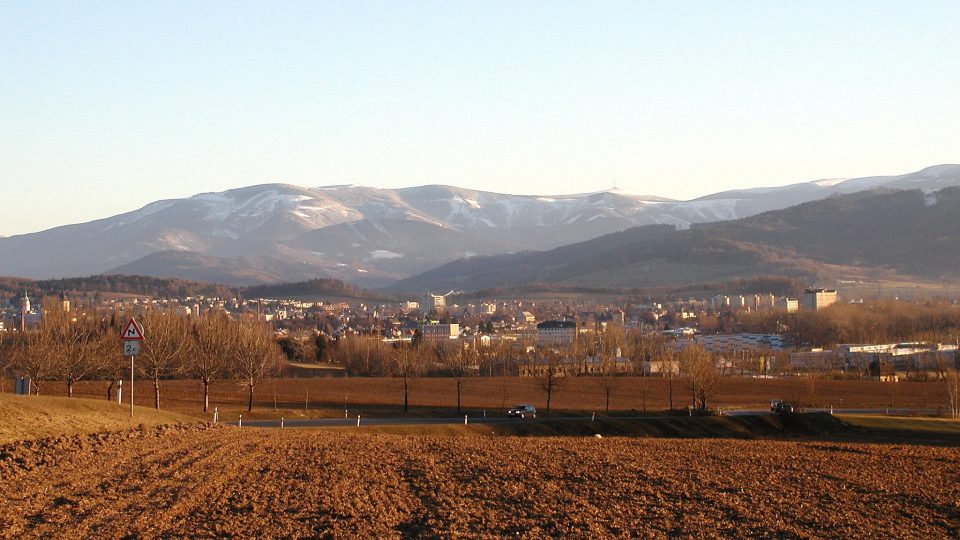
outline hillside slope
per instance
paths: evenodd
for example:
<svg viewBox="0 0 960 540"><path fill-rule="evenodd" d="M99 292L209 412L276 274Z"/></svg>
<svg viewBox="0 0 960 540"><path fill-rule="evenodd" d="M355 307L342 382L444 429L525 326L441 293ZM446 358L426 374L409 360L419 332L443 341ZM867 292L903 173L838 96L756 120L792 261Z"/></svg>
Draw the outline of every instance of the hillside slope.
<svg viewBox="0 0 960 540"><path fill-rule="evenodd" d="M15 441L125 429L143 424L148 426L189 422L197 422L195 418L186 415L136 406L133 420L129 416L129 406L105 400L42 396L20 396L0 392L0 445Z"/></svg>
<svg viewBox="0 0 960 540"><path fill-rule="evenodd" d="M640 227L552 250L459 260L394 284L395 290L471 290L539 283L600 287L642 287L691 284L756 275L785 275L813 281L863 275L916 276L926 279L956 279L955 269L960 262L960 188L947 188L935 193L912 191L876 191L837 196L730 222L697 225L686 231L664 226Z"/></svg>

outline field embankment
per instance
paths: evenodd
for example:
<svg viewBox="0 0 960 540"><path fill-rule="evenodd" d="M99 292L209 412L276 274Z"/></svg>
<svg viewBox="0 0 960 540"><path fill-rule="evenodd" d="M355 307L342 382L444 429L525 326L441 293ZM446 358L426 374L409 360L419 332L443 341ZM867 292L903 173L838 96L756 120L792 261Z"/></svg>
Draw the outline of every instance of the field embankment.
<svg viewBox="0 0 960 540"><path fill-rule="evenodd" d="M960 531L960 449L930 446L721 439L660 439L572 437L401 437L294 430L166 428L0 446L0 531L7 537L344 537L438 537L601 538L605 537L842 538L955 538Z"/></svg>
<svg viewBox="0 0 960 540"><path fill-rule="evenodd" d="M0 444L21 440L100 432L125 429L142 424L148 426L186 422L197 422L196 418L178 413L159 411L139 406L135 407L134 419L129 418L129 407L104 400L42 396L22 396L0 393Z"/></svg>
<svg viewBox="0 0 960 540"><path fill-rule="evenodd" d="M455 379L449 378L417 378L409 381L409 413L403 414L403 382L400 378L350 377L341 378L321 377L265 380L255 386L253 415L246 413L246 388L236 381L218 381L211 386L211 415L214 406L219 408L222 420L236 420L238 413L246 418L343 417L345 407L351 415L378 416L455 416L457 399ZM785 399L800 407L909 408L946 409L949 398L944 382L913 382L885 383L863 380L840 381L802 378L766 379L723 377L708 400L711 407L768 409L770 399ZM485 410L491 415L504 415L507 408L518 403L531 403L545 414L546 394L539 379L512 377L467 377L462 382L462 414L479 415ZM669 409L671 392L674 408L683 409L690 402L689 389L682 380L669 381L658 377L616 377L610 381L610 414L636 415ZM606 390L601 377L574 377L557 384L552 399L552 409L559 414L588 414L606 410ZM202 411L202 387L198 381L170 380L161 383L161 408L196 415ZM83 381L74 386L77 394L96 399L104 396L107 383L103 381ZM153 398L151 382L137 380L135 389L137 404L151 407Z"/></svg>

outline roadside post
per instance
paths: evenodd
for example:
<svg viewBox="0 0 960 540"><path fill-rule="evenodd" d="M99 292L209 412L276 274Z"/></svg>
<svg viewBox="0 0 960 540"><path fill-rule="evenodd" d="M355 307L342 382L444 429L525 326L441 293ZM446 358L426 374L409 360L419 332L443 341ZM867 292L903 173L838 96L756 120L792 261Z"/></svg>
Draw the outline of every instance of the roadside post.
<svg viewBox="0 0 960 540"><path fill-rule="evenodd" d="M141 344L144 339L144 335L142 327L131 317L121 332L122 348L124 356L130 356L130 386L129 390L130 402L130 418L133 419L134 400L133 388L134 378L134 359L140 352Z"/></svg>

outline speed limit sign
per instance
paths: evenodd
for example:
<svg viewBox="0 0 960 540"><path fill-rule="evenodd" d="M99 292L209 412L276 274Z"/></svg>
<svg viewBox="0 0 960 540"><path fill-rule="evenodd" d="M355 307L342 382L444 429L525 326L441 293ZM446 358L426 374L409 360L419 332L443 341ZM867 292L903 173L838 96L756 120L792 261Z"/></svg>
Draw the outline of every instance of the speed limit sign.
<svg viewBox="0 0 960 540"><path fill-rule="evenodd" d="M123 341L123 356L137 356L140 352L140 341Z"/></svg>

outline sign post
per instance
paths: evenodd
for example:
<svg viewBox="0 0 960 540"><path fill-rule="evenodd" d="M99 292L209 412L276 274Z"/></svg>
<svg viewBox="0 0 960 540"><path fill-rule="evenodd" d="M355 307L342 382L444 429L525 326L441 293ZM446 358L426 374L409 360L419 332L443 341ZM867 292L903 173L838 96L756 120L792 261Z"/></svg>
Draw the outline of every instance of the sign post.
<svg viewBox="0 0 960 540"><path fill-rule="evenodd" d="M130 318L128 322L124 327L121 333L121 337L123 349L123 354L130 357L130 387L129 391L130 399L130 418L133 419L134 397L133 393L134 371L134 357L140 354L141 343L144 339L143 330L133 318Z"/></svg>

